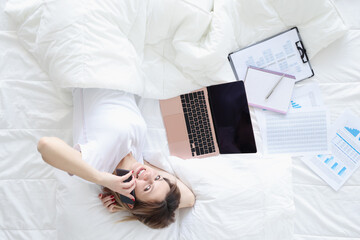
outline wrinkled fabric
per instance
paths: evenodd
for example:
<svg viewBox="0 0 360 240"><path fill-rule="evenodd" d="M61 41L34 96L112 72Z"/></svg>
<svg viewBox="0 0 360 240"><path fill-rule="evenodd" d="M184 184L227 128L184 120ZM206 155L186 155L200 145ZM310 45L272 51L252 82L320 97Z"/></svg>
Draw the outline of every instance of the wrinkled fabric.
<svg viewBox="0 0 360 240"><path fill-rule="evenodd" d="M18 36L21 43L35 57L42 68L46 71L57 86L64 88L105 88L123 90L143 97L160 99L172 97L204 86L235 80L227 58L229 53L294 26L298 26L310 58L343 34L346 28L331 1L325 0L310 1L280 0L205 0L193 2L184 0L110 0L103 1L91 0L39 0L33 1L9 0L5 10L18 23Z"/></svg>

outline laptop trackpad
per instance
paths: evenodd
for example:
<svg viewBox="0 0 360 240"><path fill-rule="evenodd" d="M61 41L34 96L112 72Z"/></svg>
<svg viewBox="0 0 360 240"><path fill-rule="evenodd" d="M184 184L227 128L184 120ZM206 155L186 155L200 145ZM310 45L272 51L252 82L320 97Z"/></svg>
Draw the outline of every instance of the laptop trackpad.
<svg viewBox="0 0 360 240"><path fill-rule="evenodd" d="M178 113L180 114L176 114L164 117L164 123L167 130L168 135L167 133L168 142L170 143L184 141L188 140L187 128L186 125L183 113Z"/></svg>

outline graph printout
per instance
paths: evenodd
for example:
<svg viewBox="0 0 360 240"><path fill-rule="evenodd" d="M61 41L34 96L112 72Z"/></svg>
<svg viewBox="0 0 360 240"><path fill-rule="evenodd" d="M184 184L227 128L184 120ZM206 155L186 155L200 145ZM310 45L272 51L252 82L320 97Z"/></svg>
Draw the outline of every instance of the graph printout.
<svg viewBox="0 0 360 240"><path fill-rule="evenodd" d="M286 154L297 155L326 153L330 153L329 140L329 135L328 131L329 127L329 120L327 110L321 107L317 107L313 108L309 108L299 109L295 111L290 111L285 115L281 115L276 113L268 112L264 114L265 118L265 123L263 131L262 129L264 140L264 152L270 154Z"/></svg>
<svg viewBox="0 0 360 240"><path fill-rule="evenodd" d="M303 160L307 165L335 190L337 191L357 169L360 165L360 118L358 117L348 110L346 110L332 128L331 139L331 154L318 154L312 157L305 157Z"/></svg>

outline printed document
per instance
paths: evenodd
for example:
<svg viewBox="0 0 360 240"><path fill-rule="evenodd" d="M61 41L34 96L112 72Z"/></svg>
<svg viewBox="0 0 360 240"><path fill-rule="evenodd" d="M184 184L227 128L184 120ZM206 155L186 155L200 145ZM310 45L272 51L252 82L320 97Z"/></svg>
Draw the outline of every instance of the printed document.
<svg viewBox="0 0 360 240"><path fill-rule="evenodd" d="M315 83L309 83L300 87L295 87L293 93L290 103L289 109L290 111L305 108L312 107L316 107L323 106L323 103L319 86Z"/></svg>
<svg viewBox="0 0 360 240"><path fill-rule="evenodd" d="M294 116L301 117L301 113L305 110L305 114L307 111L316 111L316 109L322 109L323 119L326 119L326 125L320 126L320 128L324 130L329 127L329 121L326 111L323 107L323 102L321 97L321 93L320 89L316 83L311 83L294 88L292 97L290 102L288 115L289 113L298 112L300 111L300 114L291 115ZM258 124L262 137L263 141L263 145L266 153L285 153L285 151L293 155L299 155L300 151L295 152L294 149L288 149L281 151L276 149L279 147L275 144L271 144L271 135L269 135L270 132L274 132L273 125L267 125L268 117L268 111L258 109L254 109ZM285 132L287 131L279 129L280 132L282 132L282 141L287 141L287 138L290 138L291 131ZM324 141L323 143L329 142L329 138L324 136L320 139L316 139L319 141ZM299 144L300 148L302 143L294 141L291 145L295 145ZM276 122L276 118L282 117L274 115L272 119ZM328 148L327 151L330 152L329 144L326 144ZM314 154L319 154L322 152L314 152ZM293 120L293 124L298 121ZM329 136L327 131L327 135Z"/></svg>
<svg viewBox="0 0 360 240"><path fill-rule="evenodd" d="M329 124L329 117L326 109L321 107L317 107L315 108L306 108L295 111L288 112L286 115L282 115L267 111L264 118L265 123L262 130L264 143L264 152L270 154L286 154L297 155L325 153L329 153L330 151L328 134Z"/></svg>
<svg viewBox="0 0 360 240"><path fill-rule="evenodd" d="M360 118L355 115L350 111L346 110L333 126L331 136L331 154L318 154L312 157L305 157L303 160L307 165L336 191L339 189L360 166Z"/></svg>

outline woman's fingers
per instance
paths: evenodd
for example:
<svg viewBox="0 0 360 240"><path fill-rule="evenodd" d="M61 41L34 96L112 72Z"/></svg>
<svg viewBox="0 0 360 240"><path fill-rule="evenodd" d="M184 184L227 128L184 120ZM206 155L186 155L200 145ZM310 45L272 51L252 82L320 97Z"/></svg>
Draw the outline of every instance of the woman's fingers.
<svg viewBox="0 0 360 240"><path fill-rule="evenodd" d="M135 201L133 194L132 196L131 193L135 188L135 185L137 184L133 184L130 188L124 189L123 189L117 193L121 193L120 194L131 199L134 201Z"/></svg>
<svg viewBox="0 0 360 240"><path fill-rule="evenodd" d="M133 200L134 200L134 196L130 194L132 193L131 192L135 189L136 183L134 184L129 188L125 189L125 194L122 194L125 196Z"/></svg>
<svg viewBox="0 0 360 240"><path fill-rule="evenodd" d="M102 202L104 206L105 207L107 208L109 212L113 213L118 211L115 206L116 206L115 202L114 197L113 195L107 195L100 193L98 196Z"/></svg>
<svg viewBox="0 0 360 240"><path fill-rule="evenodd" d="M135 200L135 199L133 195L131 195L131 192L134 190L135 186L135 185L130 188L125 190L127 191L121 195L123 195L133 200L134 202Z"/></svg>
<svg viewBox="0 0 360 240"><path fill-rule="evenodd" d="M115 204L112 204L108 207L108 211L112 213L116 212Z"/></svg>
<svg viewBox="0 0 360 240"><path fill-rule="evenodd" d="M129 182L123 183L122 185L123 189L127 189L134 188L136 183L135 180L135 178L134 178Z"/></svg>
<svg viewBox="0 0 360 240"><path fill-rule="evenodd" d="M108 208L111 204L115 203L115 200L114 199L110 199L106 201L103 201L103 205Z"/></svg>
<svg viewBox="0 0 360 240"><path fill-rule="evenodd" d="M126 174L122 176L110 175L104 175L107 176L106 180L108 180L108 188L112 189L114 191L135 201L134 197L130 194L135 188L136 186L136 180L134 176L132 178L131 177L133 173L133 171L131 171ZM103 196L99 195L99 197L102 201L104 205L104 206L108 207L114 202L113 199L111 199L109 195ZM132 179L128 182L123 182L125 181L130 178Z"/></svg>
<svg viewBox="0 0 360 240"><path fill-rule="evenodd" d="M129 198L135 202L135 200L134 196L133 196L129 193L125 194L127 195L123 195Z"/></svg>
<svg viewBox="0 0 360 240"><path fill-rule="evenodd" d="M104 197L106 196L106 195L102 193L101 192L98 196L100 200Z"/></svg>
<svg viewBox="0 0 360 240"><path fill-rule="evenodd" d="M102 202L105 207L109 207L111 204L115 203L114 197L113 195L109 195L99 194L99 198L100 198Z"/></svg>
<svg viewBox="0 0 360 240"><path fill-rule="evenodd" d="M115 198L111 195L110 197L110 195L108 196L103 198L102 201L103 203L113 199Z"/></svg>
<svg viewBox="0 0 360 240"><path fill-rule="evenodd" d="M129 171L128 173L122 176L121 175L122 181L123 182L132 176L133 172L134 171Z"/></svg>

